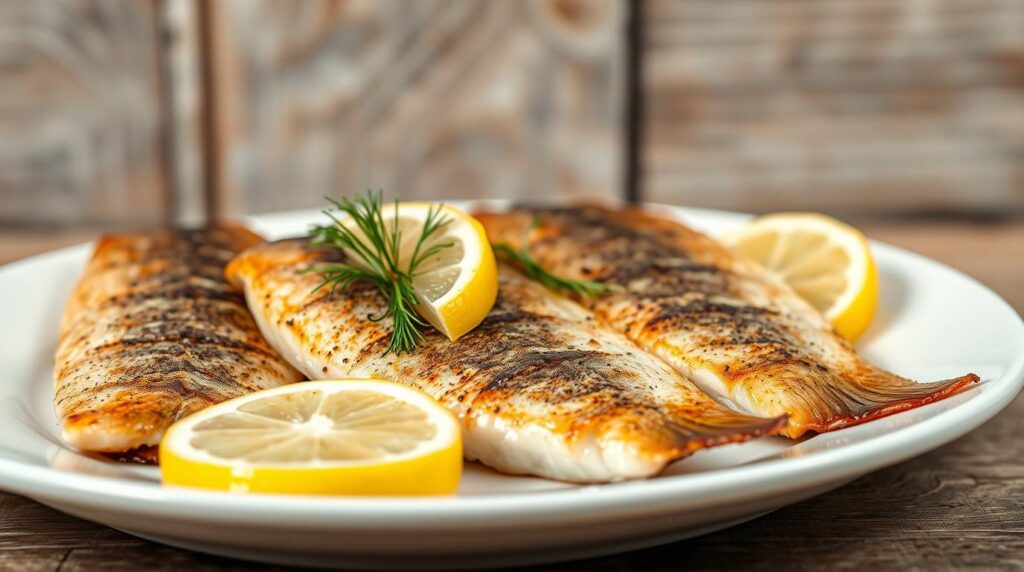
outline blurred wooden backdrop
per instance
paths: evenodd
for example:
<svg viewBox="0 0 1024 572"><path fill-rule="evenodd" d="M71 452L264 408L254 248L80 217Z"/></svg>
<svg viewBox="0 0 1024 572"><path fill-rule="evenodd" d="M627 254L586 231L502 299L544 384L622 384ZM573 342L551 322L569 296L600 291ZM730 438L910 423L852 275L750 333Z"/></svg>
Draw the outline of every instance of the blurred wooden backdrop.
<svg viewBox="0 0 1024 572"><path fill-rule="evenodd" d="M509 2L470 0L390 0L281 2L273 0L230 0L205 4L212 33L215 146L212 159L222 165L217 173L218 207L227 212L275 210L323 204L323 195L379 189L407 198L518 197L573 196L582 194L613 195L618 185L621 111L624 4L616 2L572 0Z"/></svg>
<svg viewBox="0 0 1024 572"><path fill-rule="evenodd" d="M165 184L163 107L155 4L148 2L84 2L58 1L28 2L5 0L0 3L0 224L7 226L104 224L133 220L141 224L161 221L169 208L171 191Z"/></svg>
<svg viewBox="0 0 1024 572"><path fill-rule="evenodd" d="M983 215L1024 213L1024 3L1017 0L636 0L527 0L519 3L478 0L0 0L0 238L20 229L91 229L199 220L208 212L231 214L321 205L321 197L378 188L410 198L623 196L629 175L647 200L745 210L817 209L845 215L936 213ZM639 18L637 43L627 33L631 14ZM631 89L642 115L630 126ZM627 169L630 149L635 152L637 170Z"/></svg>
<svg viewBox="0 0 1024 572"><path fill-rule="evenodd" d="M1017 0L654 0L645 3L647 144L643 157L643 189L650 200L747 210L809 209L848 214L925 213L993 214L1024 211L1024 2Z"/></svg>

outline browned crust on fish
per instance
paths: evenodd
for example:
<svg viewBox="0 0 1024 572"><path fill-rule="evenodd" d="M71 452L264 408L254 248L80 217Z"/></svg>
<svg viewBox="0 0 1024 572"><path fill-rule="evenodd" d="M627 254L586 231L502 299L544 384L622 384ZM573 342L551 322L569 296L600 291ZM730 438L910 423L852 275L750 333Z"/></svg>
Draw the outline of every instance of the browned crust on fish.
<svg viewBox="0 0 1024 572"><path fill-rule="evenodd" d="M789 414L791 424L784 433L794 438L809 430L828 431L909 409L948 396L978 379L974 374L935 383L916 383L869 364L817 312L780 281L712 239L677 222L659 218L636 208L613 209L596 206L556 209L515 209L509 213L477 213L492 241L508 241L518 246L525 235L532 255L552 273L621 286L624 292L581 302L642 347L662 357L691 377L695 371L709 371L725 385L733 398L743 397L745 409L760 415ZM531 232L524 233L534 219L540 222Z"/></svg>
<svg viewBox="0 0 1024 572"><path fill-rule="evenodd" d="M238 252L263 240L243 227L227 226L193 230L163 230L145 233L103 236L98 242L94 253L65 308L55 366L56 389L55 405L66 441L82 449L105 452L124 452L157 444L165 428L180 417L227 399L302 378L264 341L247 309L242 295L232 289L223 276L225 264Z"/></svg>
<svg viewBox="0 0 1024 572"><path fill-rule="evenodd" d="M245 289L268 338L279 344L291 339L298 349L284 353L306 356L310 363L306 372L312 378L345 375L374 376L411 384L428 393L458 415L469 432L486 418L494 418L511 427L538 426L558 434L570 446L596 436L619 441L659 460L662 465L703 448L775 433L786 425L785 417L761 419L735 413L713 401L658 360L646 354L578 306L551 293L507 267L501 267L498 302L480 325L453 343L432 328L424 331L426 342L413 353L384 355L390 333L390 321L371 321L386 310L385 300L373 285L359 283L332 295L325 288L313 293L321 278L309 269L340 259L337 251L310 248L304 241L292 240L258 246L243 253L228 265L227 276L236 285ZM654 399L646 386L652 373L681 383L667 400ZM557 304L571 306L572 311L559 312Z"/></svg>

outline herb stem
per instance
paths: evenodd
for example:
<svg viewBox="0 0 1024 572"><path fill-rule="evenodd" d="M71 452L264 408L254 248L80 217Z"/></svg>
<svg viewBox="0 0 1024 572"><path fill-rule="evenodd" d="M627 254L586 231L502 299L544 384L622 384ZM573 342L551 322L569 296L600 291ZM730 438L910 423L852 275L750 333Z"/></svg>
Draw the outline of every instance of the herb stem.
<svg viewBox="0 0 1024 572"><path fill-rule="evenodd" d="M540 283L549 289L570 293L581 298L596 298L608 293L622 291L622 286L587 280L577 280L559 276L548 271L529 253L528 233L539 225L539 220L535 218L524 232L521 242L521 246L517 249L507 242L496 243L491 246L499 257L514 264L529 278Z"/></svg>
<svg viewBox="0 0 1024 572"><path fill-rule="evenodd" d="M370 191L367 196L337 200L327 199L333 207L322 211L330 220L331 224L314 226L309 233L312 246L340 249L351 262L325 265L308 269L321 274L322 281L313 292L329 285L328 295L333 295L337 289L345 290L356 281L368 281L374 284L387 300L387 309L383 314L369 317L373 322L391 318L392 330L386 353L414 351L425 338L419 328L428 325L416 312L418 301L412 280L420 264L443 249L454 246L454 242L440 242L426 246L450 221L439 205L433 205L428 209L424 223L407 264L403 268L401 252L402 233L399 229L399 203L396 198L393 216L389 225L383 212L381 194ZM345 221L338 217L334 211L348 216Z"/></svg>

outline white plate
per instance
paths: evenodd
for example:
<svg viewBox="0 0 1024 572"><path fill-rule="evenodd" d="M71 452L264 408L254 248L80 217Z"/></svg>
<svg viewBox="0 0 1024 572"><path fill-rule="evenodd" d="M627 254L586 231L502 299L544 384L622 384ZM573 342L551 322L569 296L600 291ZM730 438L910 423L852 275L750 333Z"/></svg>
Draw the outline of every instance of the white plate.
<svg viewBox="0 0 1024 572"><path fill-rule="evenodd" d="M772 438L705 451L672 466L663 476L645 481L595 486L575 486L538 479L502 476L478 466L469 466L457 497L425 499L300 498L279 496L243 496L161 487L156 469L104 462L75 452L60 442L52 407L52 359L63 302L87 259L91 247L83 244L0 268L0 307L5 327L0 336L0 486L74 515L165 543L222 555L289 564L373 567L441 567L521 564L591 556L649 546L716 530L832 489L861 475L933 449L976 428L1008 404L1024 382L1024 325L1014 310L981 284L937 263L890 246L874 244L883 284L879 316L858 346L867 357L896 372L916 379L936 380L975 371L984 379L980 385L939 403L798 442ZM657 207L711 233L720 232L745 221L743 214ZM260 230L275 237L304 231L319 215L307 212L257 217L251 221Z"/></svg>

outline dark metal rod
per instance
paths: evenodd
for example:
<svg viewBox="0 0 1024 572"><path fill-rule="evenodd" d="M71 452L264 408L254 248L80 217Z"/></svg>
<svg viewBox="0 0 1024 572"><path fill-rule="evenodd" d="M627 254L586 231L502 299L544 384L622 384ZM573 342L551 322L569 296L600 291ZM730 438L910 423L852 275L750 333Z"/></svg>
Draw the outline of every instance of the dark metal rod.
<svg viewBox="0 0 1024 572"><path fill-rule="evenodd" d="M643 88L644 38L643 34L644 0L629 0L626 28L625 97L625 138L623 182L624 186L624 199L629 203L638 203L642 201L642 165L644 105Z"/></svg>
<svg viewBox="0 0 1024 572"><path fill-rule="evenodd" d="M221 135L218 122L218 105L216 79L216 50L214 34L215 2L211 0L198 0L196 13L198 21L199 41L199 59L201 79L201 117L203 168L203 191L205 199L205 207L206 223L211 224L216 223L220 217L221 155Z"/></svg>
<svg viewBox="0 0 1024 572"><path fill-rule="evenodd" d="M171 66L171 44L176 41L166 21L166 0L160 0L155 3L154 16L154 29L157 40L156 58L157 62L157 82L159 94L159 107L161 130L159 145L161 160L161 176L160 180L165 211L164 216L164 224L178 224L180 183L178 178L179 168L175 144L179 136L175 109L174 76Z"/></svg>

